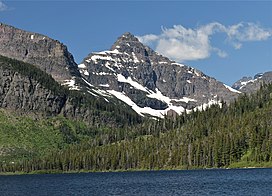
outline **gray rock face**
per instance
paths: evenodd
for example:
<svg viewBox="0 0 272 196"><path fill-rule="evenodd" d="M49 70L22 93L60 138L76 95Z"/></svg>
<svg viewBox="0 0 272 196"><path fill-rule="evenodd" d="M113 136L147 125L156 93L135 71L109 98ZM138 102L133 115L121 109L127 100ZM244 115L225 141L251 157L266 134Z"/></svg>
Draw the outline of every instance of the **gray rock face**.
<svg viewBox="0 0 272 196"><path fill-rule="evenodd" d="M232 85L233 88L238 90L244 93L253 93L260 89L261 85L263 84L267 84L272 83L272 71L269 72L261 73L255 75L254 78L250 77L244 77L236 82Z"/></svg>
<svg viewBox="0 0 272 196"><path fill-rule="evenodd" d="M37 81L33 80L28 77L23 76L17 72L14 72L10 70L4 69L0 65L0 107L15 111L20 114L24 114L33 113L39 115L39 113L47 114L51 116L52 115L59 114L64 106L66 101L65 97L56 96L53 92L45 88L39 83Z"/></svg>
<svg viewBox="0 0 272 196"><path fill-rule="evenodd" d="M68 52L67 47L58 41L50 38L41 34L33 33L22 30L0 23L0 55L26 62L31 64L36 65L42 70L46 71L48 74L52 75L54 79L60 82L71 79L71 76L79 76L76 63L75 63L72 55Z"/></svg>
<svg viewBox="0 0 272 196"><path fill-rule="evenodd" d="M129 33L125 33L115 42L109 51L93 53L87 56L79 66L80 71L83 77L93 86L109 94L113 95L132 106L138 113L143 114L146 112L141 110L145 108L149 111L148 114L156 113L156 115L165 114L170 110L174 110L178 113L187 109L192 109L205 103L222 99L229 101L237 97L239 93L235 90L191 67L177 63L157 53L150 48L142 44L136 37ZM161 110L160 114L155 112Z"/></svg>
<svg viewBox="0 0 272 196"><path fill-rule="evenodd" d="M110 126L119 126L116 121L113 115L105 115L105 111L95 111L98 109L89 103L90 99L87 96L83 97L79 91L77 95L72 95L55 81L47 74L38 74L50 83L50 88L43 83L35 79L31 76L38 73L28 74L23 74L19 71L14 70L14 67L10 66L10 61L6 61L7 58L0 57L0 108L11 111L19 115L26 115L35 118L44 118L42 117L61 115L70 119L83 121L92 126L98 126L102 124L107 124ZM25 64L21 63L22 66L31 66ZM33 67L28 68L29 70L33 70ZM56 85L59 88L56 90ZM99 104L103 104L100 101Z"/></svg>

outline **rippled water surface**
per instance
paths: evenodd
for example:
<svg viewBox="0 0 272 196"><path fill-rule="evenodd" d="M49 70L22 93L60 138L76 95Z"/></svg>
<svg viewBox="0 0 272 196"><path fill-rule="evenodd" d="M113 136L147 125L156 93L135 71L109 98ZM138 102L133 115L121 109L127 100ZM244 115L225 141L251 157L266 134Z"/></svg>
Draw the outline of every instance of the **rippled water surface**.
<svg viewBox="0 0 272 196"><path fill-rule="evenodd" d="M272 195L272 169L233 169L229 170L201 170L179 171L157 171L135 172L98 173L64 174L23 175L7 176L0 176L0 195L76 195L157 195L232 195Z"/></svg>

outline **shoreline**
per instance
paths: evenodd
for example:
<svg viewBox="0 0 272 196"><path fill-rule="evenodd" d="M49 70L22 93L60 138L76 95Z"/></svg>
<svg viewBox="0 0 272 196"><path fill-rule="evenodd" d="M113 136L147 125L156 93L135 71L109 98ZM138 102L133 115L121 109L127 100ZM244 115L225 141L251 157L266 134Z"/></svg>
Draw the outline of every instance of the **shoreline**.
<svg viewBox="0 0 272 196"><path fill-rule="evenodd" d="M190 169L182 168L176 168L166 169L168 168L160 169L139 169L119 170L73 170L69 171L51 170L39 170L28 172L6 172L0 173L0 176L4 176L23 175L30 175L49 174L71 174L90 173L114 173L133 172L146 172L165 171L187 171L206 170L226 170L245 169L272 169L272 166L265 167L251 166L246 166L242 167L234 167L214 168L188 168Z"/></svg>

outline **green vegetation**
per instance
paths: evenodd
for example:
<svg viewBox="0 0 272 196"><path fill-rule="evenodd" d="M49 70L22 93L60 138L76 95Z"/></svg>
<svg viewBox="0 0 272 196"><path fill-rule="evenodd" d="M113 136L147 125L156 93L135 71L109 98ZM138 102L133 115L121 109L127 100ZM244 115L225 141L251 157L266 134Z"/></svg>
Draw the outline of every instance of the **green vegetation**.
<svg viewBox="0 0 272 196"><path fill-rule="evenodd" d="M203 112L195 111L189 114L185 114L175 119L166 118L162 120L147 120L140 124L116 128L109 128L105 126L96 127L88 126L82 122L69 120L60 116L38 121L23 117L15 117L2 110L0 114L0 149L1 157L0 172L41 172L48 171L52 172L93 171L140 170L173 169L204 168L226 168L249 167L272 167L272 85L266 85L261 88L259 92L251 96L245 95L240 96L236 101L228 106L223 102L221 107L215 105Z"/></svg>
<svg viewBox="0 0 272 196"><path fill-rule="evenodd" d="M49 75L32 65L0 56L0 67L13 73L19 73L30 80L36 81L44 87L52 92L64 102L69 101L75 111L79 111L77 115L66 114L63 117L60 113L48 115L48 111L39 111L44 113L43 118L39 117L35 118L26 116L19 116L14 110L0 109L0 172L5 173L15 172L20 173L28 173L94 171L154 170L165 169L210 168L266 167L272 167L272 85L265 85L255 95L241 95L235 102L228 105L222 101L221 106L214 105L205 111L194 111L189 114L185 114L174 119L167 118L159 120L143 119L126 107L120 107L119 103L111 104L81 92L67 90L52 79ZM89 114L88 118L83 119L85 113Z"/></svg>

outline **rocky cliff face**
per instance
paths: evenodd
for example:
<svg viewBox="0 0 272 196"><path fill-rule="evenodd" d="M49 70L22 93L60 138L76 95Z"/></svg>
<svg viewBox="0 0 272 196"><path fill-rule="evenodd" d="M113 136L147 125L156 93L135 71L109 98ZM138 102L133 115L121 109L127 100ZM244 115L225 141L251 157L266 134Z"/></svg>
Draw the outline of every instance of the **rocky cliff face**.
<svg viewBox="0 0 272 196"><path fill-rule="evenodd" d="M136 37L129 33L125 33L115 42L109 51L92 53L86 57L82 63L78 66L83 77L91 86L99 89L98 94L103 94L109 96L114 96L131 106L135 111L141 115L150 115L162 117L163 115L174 111L179 114L187 109L188 110L208 104L213 103L221 99L229 101L238 96L239 92L235 90L191 67L177 63L157 53L148 47L142 44Z"/></svg>
<svg viewBox="0 0 272 196"><path fill-rule="evenodd" d="M26 62L37 66L52 76L56 81L63 82L67 80L71 80L71 76L77 76L79 75L76 64L72 56L67 49L67 47L58 41L50 38L46 36L40 34L29 32L15 28L11 26L0 23L0 55Z"/></svg>
<svg viewBox="0 0 272 196"><path fill-rule="evenodd" d="M232 88L236 89L244 93L253 93L260 89L261 85L263 84L267 84L272 83L272 71L263 73L256 74L253 78L251 77L244 77L236 82L232 85Z"/></svg>
<svg viewBox="0 0 272 196"><path fill-rule="evenodd" d="M54 115L59 114L66 103L67 99L65 95L58 94L47 88L38 81L34 79L31 75L27 76L14 69L11 64L17 61L7 61L7 58L0 57L0 107L3 108L14 111L20 114L36 114L39 116L40 114L53 116ZM29 66L29 65L21 63L20 66ZM38 73L33 71L33 75ZM54 84L54 79L51 79L53 82Z"/></svg>
<svg viewBox="0 0 272 196"><path fill-rule="evenodd" d="M59 114L65 104L66 100L65 96L57 96L51 91L45 88L38 82L27 77L22 76L18 72L14 72L10 70L4 70L0 68L0 107L15 111L20 114L35 113L33 114L45 113L50 115Z"/></svg>
<svg viewBox="0 0 272 196"><path fill-rule="evenodd" d="M36 118L59 115L75 120L83 121L92 126L99 126L105 124L109 126L122 126L120 119L124 119L126 122L126 117L131 118L135 118L137 122L136 114L126 110L122 112L122 108L118 110L114 110L119 112L113 114L113 108L119 106L112 106L103 100L97 98L95 99L87 94L85 96L82 92L74 91L70 91L59 84L49 75L32 65L0 56L0 107L16 113L20 115L27 115Z"/></svg>

